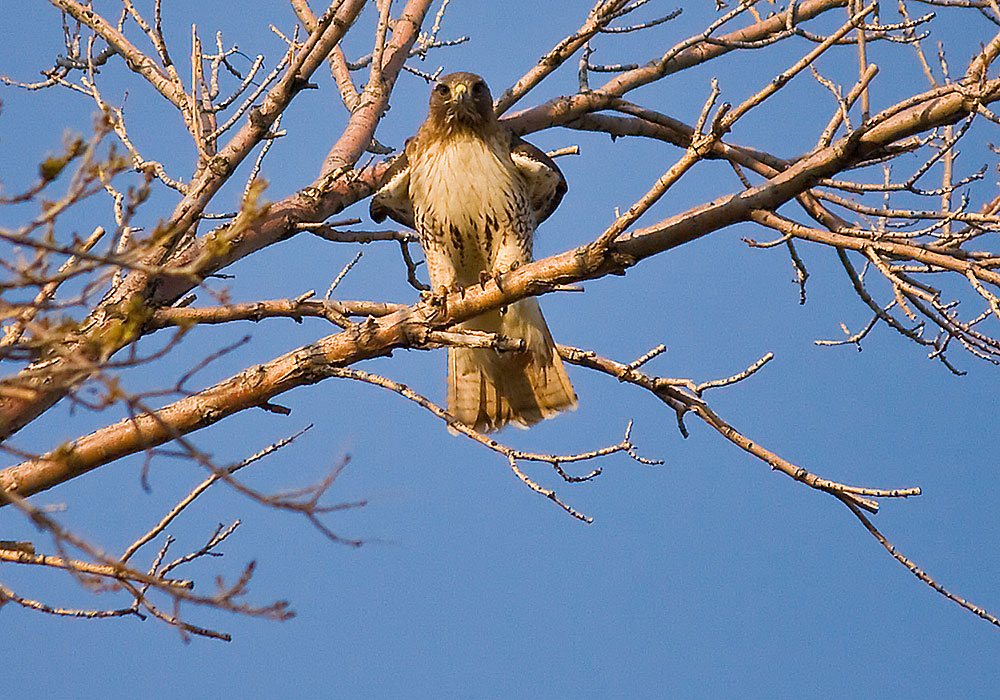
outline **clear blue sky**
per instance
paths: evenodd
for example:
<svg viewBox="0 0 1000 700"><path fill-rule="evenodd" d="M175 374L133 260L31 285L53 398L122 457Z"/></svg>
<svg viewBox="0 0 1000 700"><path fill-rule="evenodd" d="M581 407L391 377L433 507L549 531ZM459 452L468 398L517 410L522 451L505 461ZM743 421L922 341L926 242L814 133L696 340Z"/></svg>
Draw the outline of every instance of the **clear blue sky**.
<svg viewBox="0 0 1000 700"><path fill-rule="evenodd" d="M199 547L218 522L243 521L219 560L195 563L188 572L208 592L217 571L232 580L249 560L258 561L250 601L289 600L298 616L283 624L185 608L189 621L233 633L231 644L197 638L185 645L174 630L152 620L79 621L53 618L6 606L0 612L5 697L660 698L890 698L991 697L997 686L1000 631L934 593L889 557L840 503L770 470L691 418L691 438L678 435L673 414L649 394L573 367L580 410L527 431L503 432L504 441L535 451L574 452L616 443L631 418L639 451L665 463L652 468L615 456L592 484L568 485L542 465L527 471L596 521L584 526L520 484L500 458L448 433L428 414L379 389L329 380L281 397L291 416L246 412L194 437L220 462L235 461L313 422L315 427L291 447L244 472L253 487L273 491L307 485L349 453L352 461L330 492L333 502L369 499L369 505L327 519L336 533L365 540L360 550L331 544L299 517L267 510L222 488L203 497L174 529L176 553ZM954 349L953 361L969 373L959 379L883 326L873 332L863 349L816 347L814 339L841 337L841 321L855 331L869 320L829 249L799 248L811 273L808 303L801 307L787 255L746 248L739 236L769 237L748 225L713 234L614 277L588 283L584 294L550 295L541 301L555 338L627 362L662 342L670 349L647 367L652 372L700 381L732 375L770 351L777 357L757 377L708 397L716 411L754 440L826 478L875 487L922 486L921 498L885 503L875 522L899 548L954 592L1000 612L996 449L998 370ZM552 129L531 139L546 148L579 143L583 155L559 161L571 187L562 206L537 234L536 256L558 252L594 237L680 155L667 145ZM431 54L423 67L481 72L498 94L585 18L590 3L454 0L441 37L471 36L469 44ZM60 520L108 551L120 551L205 475L183 461L154 460L149 494L141 489L137 456L36 497L36 504L65 504ZM64 131L88 132L95 109L84 97L63 92L30 93L0 87L0 178L9 192L32 181L35 163L59 147ZM326 287L357 249L302 235L235 265L225 286L236 301L286 297ZM297 97L263 171L275 200L309 183L345 119L325 70L314 79L322 88ZM185 76L191 22L208 44L218 28L247 55L265 53L271 66L283 47L268 23L290 33L294 16L282 3L164 3L164 24ZM727 101L740 102L812 46L798 40L784 49L734 56L639 92L634 99L692 124L715 76ZM807 75L739 128L732 140L790 157L814 144L833 108L828 94ZM191 153L174 113L113 60L102 74L110 101L122 102L139 148L186 179ZM181 349L199 358L247 332L252 342L197 375L198 387L333 331L325 323L275 320L255 326L198 329ZM58 12L44 2L8 3L0 13L0 74L32 81L62 48ZM677 20L636 37L602 37L595 62L643 62L712 21L712 2L699 0ZM394 246L371 246L337 292L344 298L413 301ZM3 584L53 605L117 607L123 597L86 595L66 576L0 565ZM872 94L876 109L925 84L909 48L878 43L869 50L883 70ZM365 365L443 401L444 354L411 352ZM710 163L665 198L644 221L653 222L736 187L729 169ZM427 86L405 74L378 139L398 147L424 118ZM98 418L61 407L18 437L18 446L41 451L98 426ZM950 63L955 73L995 28L977 16L943 11L931 39L946 40L966 17ZM990 126L965 145L958 167L966 174L996 160L983 144L997 137ZM526 105L576 89L575 59L526 101ZM10 508L0 510L0 537L48 542ZM844 53L818 64L826 75L847 83L856 69ZM78 225L83 234L111 220L103 205ZM150 205L147 225L169 212L169 196ZM134 391L156 383L149 373L123 380ZM993 173L975 191L980 200L996 193ZM654 1L643 18L675 7ZM367 218L366 201L344 213ZM116 16L117 4L104 1L97 8ZM211 209L235 208L232 194ZM368 51L356 38L350 56Z"/></svg>

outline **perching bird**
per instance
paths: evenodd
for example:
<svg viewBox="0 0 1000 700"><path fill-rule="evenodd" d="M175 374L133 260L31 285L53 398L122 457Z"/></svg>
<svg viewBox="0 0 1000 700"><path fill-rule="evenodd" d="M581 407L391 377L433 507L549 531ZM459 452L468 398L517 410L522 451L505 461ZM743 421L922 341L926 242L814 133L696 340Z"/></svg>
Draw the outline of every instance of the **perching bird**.
<svg viewBox="0 0 1000 700"><path fill-rule="evenodd" d="M388 216L418 232L432 286L437 293L468 287L531 260L535 226L552 214L566 191L566 180L551 158L501 125L495 116L490 91L480 76L460 71L441 78L432 91L427 119L386 173L385 183L370 202L371 217L378 223ZM510 422L525 427L577 405L577 399L535 298L527 298L460 323L459 328L493 332L511 339L524 339L526 350L500 353L492 349L449 347L448 406L452 416L480 431L495 431Z"/></svg>

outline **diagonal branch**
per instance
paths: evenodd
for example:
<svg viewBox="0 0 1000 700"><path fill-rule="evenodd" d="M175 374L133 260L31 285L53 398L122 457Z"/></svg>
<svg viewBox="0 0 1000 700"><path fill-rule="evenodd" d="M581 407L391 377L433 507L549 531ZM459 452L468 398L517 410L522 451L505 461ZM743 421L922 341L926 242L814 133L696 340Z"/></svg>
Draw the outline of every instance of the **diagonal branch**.
<svg viewBox="0 0 1000 700"><path fill-rule="evenodd" d="M586 21L575 33L565 38L539 59L538 63L497 99L494 104L495 113L499 116L505 112L546 77L554 71L619 15L619 11L627 4L628 0L613 0L606 2L599 0L590 12Z"/></svg>
<svg viewBox="0 0 1000 700"><path fill-rule="evenodd" d="M121 55L129 68L143 77L181 112L187 122L190 116L186 95L182 84L163 73L154 61L135 46L120 32L93 9L73 0L50 0L51 3L94 31Z"/></svg>
<svg viewBox="0 0 1000 700"><path fill-rule="evenodd" d="M560 345L559 354L568 362L593 369L614 377L621 381L647 389L676 411L679 419L687 411L693 412L707 424L740 448L794 479L814 488L831 494L847 506L863 525L892 556L920 580L945 597L994 625L1000 626L998 618L982 608L950 592L909 559L901 554L873 524L863 511L876 512L879 505L871 498L904 498L920 495L920 488L882 490L849 486L821 478L783 459L743 435L713 412L701 398L685 393L678 388L679 380L667 380L637 372L633 367L597 356L593 353Z"/></svg>

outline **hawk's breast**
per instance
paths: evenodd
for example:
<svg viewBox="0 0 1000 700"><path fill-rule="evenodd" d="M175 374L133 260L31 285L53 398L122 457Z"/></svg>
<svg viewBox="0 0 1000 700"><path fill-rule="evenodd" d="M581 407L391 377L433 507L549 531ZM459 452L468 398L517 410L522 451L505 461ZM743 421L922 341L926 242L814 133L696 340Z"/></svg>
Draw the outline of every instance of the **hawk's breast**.
<svg viewBox="0 0 1000 700"><path fill-rule="evenodd" d="M449 256L459 276L458 282L467 285L478 281L480 271L493 269L499 256L509 263L513 258L523 263L530 259L534 220L527 194L526 182L511 160L509 151L470 134L439 140L427 145L411 163L409 193L413 204L416 227L421 236L425 251Z"/></svg>

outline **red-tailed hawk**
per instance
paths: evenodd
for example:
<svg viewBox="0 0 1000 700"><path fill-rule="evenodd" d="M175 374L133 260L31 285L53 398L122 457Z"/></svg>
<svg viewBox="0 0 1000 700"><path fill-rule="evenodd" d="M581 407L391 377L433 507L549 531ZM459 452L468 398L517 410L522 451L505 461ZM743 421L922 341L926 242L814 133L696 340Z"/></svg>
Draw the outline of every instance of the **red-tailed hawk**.
<svg viewBox="0 0 1000 700"><path fill-rule="evenodd" d="M542 151L526 143L497 121L490 92L481 76L461 71L442 77L432 90L428 117L387 172L384 186L374 195L369 212L376 223L388 216L419 233L432 286L437 293L480 283L484 278L531 261L535 226L554 212L566 190L566 182L555 163ZM482 432L496 430L511 422L524 427L576 406L576 397L535 298L526 298L507 307L465 321L458 327L486 331L525 341L526 351L501 353L491 349L449 348L448 405L452 416Z"/></svg>

